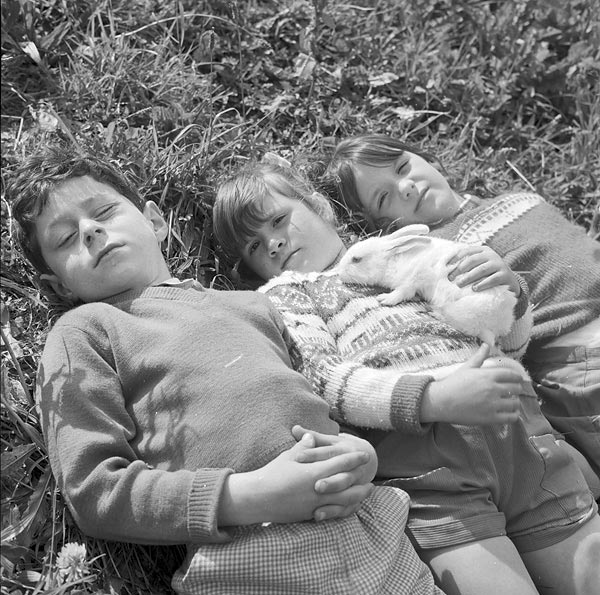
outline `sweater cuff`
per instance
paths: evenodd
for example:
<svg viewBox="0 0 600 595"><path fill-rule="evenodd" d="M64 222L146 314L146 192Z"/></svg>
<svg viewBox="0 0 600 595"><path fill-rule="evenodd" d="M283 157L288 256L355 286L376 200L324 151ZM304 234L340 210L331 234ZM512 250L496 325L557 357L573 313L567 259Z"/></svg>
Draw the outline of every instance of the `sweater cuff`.
<svg viewBox="0 0 600 595"><path fill-rule="evenodd" d="M529 289L527 284L524 278L520 275L515 273L520 287L521 291L520 295L514 309L515 318L518 320L524 315L527 310L529 306Z"/></svg>
<svg viewBox="0 0 600 595"><path fill-rule="evenodd" d="M188 502L188 530L191 543L216 543L229 541L230 537L228 533L219 529L217 522L218 509L225 481L229 475L233 474L233 469L198 469L193 480Z"/></svg>
<svg viewBox="0 0 600 595"><path fill-rule="evenodd" d="M423 395L426 388L434 379L433 377L421 375L404 375L400 377L395 386L392 394L391 415L391 422L395 430L399 430L407 432L411 434L422 434L426 433L431 425L431 423L421 424L420 419L420 412Z"/></svg>

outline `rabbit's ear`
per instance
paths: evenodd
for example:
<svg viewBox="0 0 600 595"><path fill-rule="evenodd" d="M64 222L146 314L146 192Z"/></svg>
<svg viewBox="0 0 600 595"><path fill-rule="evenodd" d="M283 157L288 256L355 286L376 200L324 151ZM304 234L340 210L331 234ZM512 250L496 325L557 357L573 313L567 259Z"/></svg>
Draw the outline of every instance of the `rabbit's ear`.
<svg viewBox="0 0 600 595"><path fill-rule="evenodd" d="M410 236L395 238L393 238L389 237L392 241L388 242L387 251L395 253L401 253L418 249L423 249L431 245L432 241L431 237L414 236Z"/></svg>
<svg viewBox="0 0 600 595"><path fill-rule="evenodd" d="M424 224L412 224L401 228L388 236L390 238L398 238L406 236L412 236L425 235L429 233L429 227Z"/></svg>

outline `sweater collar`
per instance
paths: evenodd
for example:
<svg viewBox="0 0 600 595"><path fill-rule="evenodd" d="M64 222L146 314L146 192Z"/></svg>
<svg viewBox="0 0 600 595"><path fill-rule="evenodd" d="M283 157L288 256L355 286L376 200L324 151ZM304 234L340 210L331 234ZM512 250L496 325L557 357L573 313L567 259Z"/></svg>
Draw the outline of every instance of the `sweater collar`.
<svg viewBox="0 0 600 595"><path fill-rule="evenodd" d="M171 278L154 286L149 286L141 289L129 290L102 300L104 302L113 305L120 303L131 301L138 298L150 298L152 297L161 298L181 297L181 290L194 289L199 292L205 291L205 288L197 281L193 279L180 280L176 278Z"/></svg>

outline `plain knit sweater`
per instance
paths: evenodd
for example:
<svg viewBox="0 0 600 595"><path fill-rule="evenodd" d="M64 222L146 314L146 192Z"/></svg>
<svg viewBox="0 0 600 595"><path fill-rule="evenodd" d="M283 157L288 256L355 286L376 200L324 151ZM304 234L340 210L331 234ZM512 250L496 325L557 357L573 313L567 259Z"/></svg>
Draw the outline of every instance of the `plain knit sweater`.
<svg viewBox="0 0 600 595"><path fill-rule="evenodd" d="M228 540L228 534L217 529L216 515L224 480L232 471L242 472L260 468L295 443L290 430L297 423L324 433L337 434L337 425L329 419L326 404L312 393L308 382L290 367L283 322L265 297L255 292L219 292L195 286L189 289L163 286L122 294L104 303L88 303L65 314L49 333L38 377L38 401L52 469L65 499L82 531L103 539L159 544L214 542Z"/></svg>
<svg viewBox="0 0 600 595"><path fill-rule="evenodd" d="M561 213L537 194L528 192L516 192L485 200L476 199L468 201L460 213L431 231L432 235L471 244L486 244L499 254L513 271L523 276L529 287L534 323L531 339L532 346L549 340L581 327L600 316L600 244L587 236L583 228L567 221Z"/></svg>

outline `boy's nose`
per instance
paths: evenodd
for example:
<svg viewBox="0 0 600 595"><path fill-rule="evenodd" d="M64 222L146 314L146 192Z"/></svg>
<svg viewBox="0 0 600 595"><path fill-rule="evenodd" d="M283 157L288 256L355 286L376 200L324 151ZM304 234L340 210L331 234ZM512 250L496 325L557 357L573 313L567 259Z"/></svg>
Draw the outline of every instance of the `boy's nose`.
<svg viewBox="0 0 600 595"><path fill-rule="evenodd" d="M285 245L286 243L284 238L270 238L268 246L269 255L272 257L276 256L279 252Z"/></svg>
<svg viewBox="0 0 600 595"><path fill-rule="evenodd" d="M400 196L403 200L415 200L418 196L418 190L416 184L409 178L402 178L398 183L398 188Z"/></svg>
<svg viewBox="0 0 600 595"><path fill-rule="evenodd" d="M92 245L94 241L98 239L106 233L104 229L101 225L94 221L85 222L85 221L81 223L81 229L83 237L83 240L86 246Z"/></svg>

